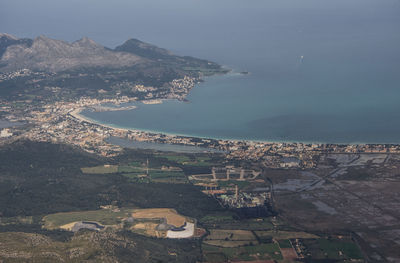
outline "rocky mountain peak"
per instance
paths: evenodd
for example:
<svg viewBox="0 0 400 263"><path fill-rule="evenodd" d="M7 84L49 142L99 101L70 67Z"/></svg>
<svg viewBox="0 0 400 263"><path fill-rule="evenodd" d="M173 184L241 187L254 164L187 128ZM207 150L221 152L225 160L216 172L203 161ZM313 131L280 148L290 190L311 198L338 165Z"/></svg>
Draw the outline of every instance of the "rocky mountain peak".
<svg viewBox="0 0 400 263"><path fill-rule="evenodd" d="M108 67L115 68L132 66L144 60L134 54L112 51L105 48L101 45L86 37L72 43L61 40L53 39L42 35L32 40L30 45L17 43L13 43L8 45L4 45L3 54L0 60L0 65L4 65L0 70L4 72L16 70L23 68L27 68L33 70L37 70L55 72L81 68L100 67Z"/></svg>
<svg viewBox="0 0 400 263"><path fill-rule="evenodd" d="M157 58L164 58L169 57L174 55L171 52L167 50L148 43L146 43L136 39L130 39L126 41L126 42L119 46L114 49L117 51L121 51L136 54L143 57L152 59Z"/></svg>
<svg viewBox="0 0 400 263"><path fill-rule="evenodd" d="M80 46L84 46L99 47L103 48L104 47L100 45L93 40L87 37L83 37L83 38L72 43L74 44L72 45L76 44L74 45Z"/></svg>

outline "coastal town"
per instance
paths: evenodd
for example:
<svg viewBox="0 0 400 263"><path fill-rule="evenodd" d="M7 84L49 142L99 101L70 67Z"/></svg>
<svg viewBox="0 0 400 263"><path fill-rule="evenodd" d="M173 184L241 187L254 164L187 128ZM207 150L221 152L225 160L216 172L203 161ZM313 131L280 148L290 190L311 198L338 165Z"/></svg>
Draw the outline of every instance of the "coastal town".
<svg viewBox="0 0 400 263"><path fill-rule="evenodd" d="M232 70L213 62L186 56L176 56L164 49L132 38L114 49L103 48L87 37L72 43L50 39L43 36L30 40L0 34L0 52L16 45L19 49L1 65L0 80L0 228L0 261L26 261L73 262L89 260L103 262L130 262L133 255L140 262L315 262L399 262L397 245L400 238L400 198L398 194L400 167L400 144L359 144L277 141L255 141L246 133L241 134L247 140L205 138L167 133L130 128L148 126L130 121L127 127L119 126L119 120L100 121L112 111L117 118L124 118L128 112L165 129L175 126L162 111L159 116L162 122L141 114L143 110L169 107L171 100L178 100L181 105L190 103L188 93L207 76L226 74ZM240 95L237 103L228 103L236 109L227 108L221 97L232 95L230 87L222 93L210 94L232 117L233 122L266 135L275 119L256 117L264 109L258 109L246 118L255 121L241 123L240 113L246 106ZM206 102L196 104L216 114L224 137L235 131L212 106L207 96ZM178 120L194 129L203 123L195 113L204 114L199 110L183 112L190 118L186 123L176 114ZM297 124L293 131L302 126L310 130L315 128L313 123L294 115ZM285 136L285 129L277 125L278 138L308 138ZM251 104L266 106L266 98L259 96L262 101L250 100ZM248 95L254 92L245 84L239 88ZM386 141L390 139L379 135L377 140ZM243 71L232 76L253 74ZM279 122L288 118L277 115ZM208 118L207 123L217 126ZM357 133L349 138L359 138Z"/></svg>
<svg viewBox="0 0 400 263"><path fill-rule="evenodd" d="M65 143L75 145L90 153L94 153L104 156L116 156L123 150L121 146L111 144L105 141L108 137L115 137L144 142L184 145L202 147L205 152L209 149L214 149L226 152L226 160L251 161L261 161L266 167L277 168L310 168L315 167L317 158L320 154L331 153L400 153L400 145L370 144L344 145L336 144L321 144L245 141L208 139L146 132L138 130L118 128L96 122L87 118L79 113L83 110L121 110L134 109L138 106L129 103L142 103L149 104L162 103L161 99L154 99L151 95L148 99L139 101L137 97L122 96L114 99L101 99L84 97L74 102L59 101L41 106L31 106L21 112L3 102L0 109L5 119L14 122L24 123L24 125L3 129L1 133L1 140L16 140L22 138L38 141ZM186 77L182 79L173 81L174 93L180 98L192 88L196 80L192 78ZM149 93L149 88L138 85L137 90L144 90Z"/></svg>

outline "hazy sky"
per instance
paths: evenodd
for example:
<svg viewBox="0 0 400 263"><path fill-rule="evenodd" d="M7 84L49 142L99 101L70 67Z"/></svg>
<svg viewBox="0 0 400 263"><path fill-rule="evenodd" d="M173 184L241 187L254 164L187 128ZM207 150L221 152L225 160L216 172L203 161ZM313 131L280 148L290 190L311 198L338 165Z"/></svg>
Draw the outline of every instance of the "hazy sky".
<svg viewBox="0 0 400 263"><path fill-rule="evenodd" d="M249 59L252 65L258 64L265 65L265 61L270 61L273 68L286 56L293 56L293 60L307 52L322 52L335 48L338 55L345 54L365 53L375 47L385 52L392 52L399 49L387 45L397 45L400 41L400 0L214 0L47 0L0 0L0 31L23 37L33 38L40 35L45 35L52 38L74 41L86 36L108 47L115 47L130 38L135 38L155 44L173 51L178 54L190 55L205 58L229 65L246 63L242 59ZM369 45L363 51L361 45ZM244 56L235 58L237 53Z"/></svg>
<svg viewBox="0 0 400 263"><path fill-rule="evenodd" d="M238 9L232 9L229 14L229 5L227 9L218 1L199 1L177 0L170 1L160 0L141 0L137 1L125 0L116 0L110 1L106 0L70 0L66 1L52 0L0 0L0 31L12 33L21 36L33 37L41 34L45 34L57 38L61 38L72 41L84 36L92 37L105 44L112 45L119 44L121 40L130 37L142 37L156 35L160 37L176 37L190 30L191 26L195 29L202 26L209 26L209 19L213 20L213 23L223 24L224 16L236 15ZM245 7L244 2L238 0L236 3ZM218 13L222 11L226 14Z"/></svg>
<svg viewBox="0 0 400 263"><path fill-rule="evenodd" d="M234 29L230 29L230 25L239 23L248 24L248 30L253 30L259 27L265 27L267 23L277 24L274 16L277 12L282 19L277 19L283 26L291 20L299 19L300 24L307 18L307 14L344 15L349 12L355 12L357 5L361 7L359 12L372 16L380 9L374 7L384 5L389 6L384 10L392 10L386 19L390 19L394 15L400 16L400 7L399 0L337 0L333 1L321 0L253 0L249 1L239 0L112 0L0 0L0 32L6 32L22 37L34 37L42 34L52 37L71 41L76 40L84 36L88 36L105 45L114 46L131 37L141 38L150 41L160 42L168 46L172 46L174 38L185 41L185 34L193 36L197 34L204 39L214 37L207 32L220 30L220 34L237 34Z"/></svg>

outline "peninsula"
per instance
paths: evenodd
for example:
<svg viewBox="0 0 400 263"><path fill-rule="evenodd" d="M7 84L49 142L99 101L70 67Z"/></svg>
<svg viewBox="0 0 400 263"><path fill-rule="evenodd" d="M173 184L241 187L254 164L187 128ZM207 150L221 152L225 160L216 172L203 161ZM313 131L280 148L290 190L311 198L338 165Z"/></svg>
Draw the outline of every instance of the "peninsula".
<svg viewBox="0 0 400 263"><path fill-rule="evenodd" d="M84 96L101 99L107 99L125 96L130 97L135 97L140 100L145 99L172 98L183 99L196 82L201 81L204 76L226 73L230 71L213 62L186 56L177 56L166 50L150 44L134 39L130 39L123 44L113 49L105 47L86 37L72 43L41 36L34 39L19 38L6 34L0 34L0 97L7 101L22 101L37 104L68 100L72 101Z"/></svg>

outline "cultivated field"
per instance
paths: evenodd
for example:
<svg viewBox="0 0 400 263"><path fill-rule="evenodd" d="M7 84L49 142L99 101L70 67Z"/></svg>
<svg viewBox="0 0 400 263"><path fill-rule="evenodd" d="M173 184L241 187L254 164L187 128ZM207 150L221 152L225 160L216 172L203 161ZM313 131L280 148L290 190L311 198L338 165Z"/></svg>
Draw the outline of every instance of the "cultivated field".
<svg viewBox="0 0 400 263"><path fill-rule="evenodd" d="M68 212L52 214L48 215L43 218L44 224L45 229L55 229L62 228L67 229L69 226L69 224L79 221L93 221L98 222L103 225L117 225L122 223L123 219L128 217L133 209L120 208L122 209L115 210L105 209L90 211Z"/></svg>
<svg viewBox="0 0 400 263"><path fill-rule="evenodd" d="M161 219L165 218L166 219L166 223L170 225L174 225L176 227L180 227L185 224L187 220L184 216L180 215L176 212L176 210L168 208L153 208L149 209L135 209L132 214L133 219Z"/></svg>
<svg viewBox="0 0 400 263"><path fill-rule="evenodd" d="M166 158L168 161L175 162L182 165L187 166L202 167L206 167L215 165L215 164L210 157L206 156L197 156L177 155L173 155L169 154L167 155L161 155L160 157Z"/></svg>
<svg viewBox="0 0 400 263"><path fill-rule="evenodd" d="M135 162L129 165L105 165L93 167L85 167L81 169L84 174L116 174L124 176L134 181L148 183L148 182L169 183L189 183L181 168L177 167L169 167L164 166L160 168L148 168Z"/></svg>
<svg viewBox="0 0 400 263"><path fill-rule="evenodd" d="M205 238L204 243L207 244L222 247L236 247L248 245L258 244L257 239L251 231L243 230L227 230L211 229L209 235Z"/></svg>
<svg viewBox="0 0 400 263"><path fill-rule="evenodd" d="M205 258L207 262L226 262L231 260L238 261L244 261L267 260L282 260L283 258L278 245L275 243L268 244L264 244L249 246L244 246L232 248L230 247L220 247L203 244L202 247Z"/></svg>
<svg viewBox="0 0 400 263"><path fill-rule="evenodd" d="M247 246L257 245L260 243L256 240L240 240L236 241L228 240L229 241L223 240L206 240L202 242L205 244L212 245L214 246L228 248L234 248L238 247Z"/></svg>
<svg viewBox="0 0 400 263"><path fill-rule="evenodd" d="M399 176L400 172L400 154L328 154L320 156L317 169L311 171L299 172L300 176L281 174L275 176L273 171L268 171L268 176L274 183L274 191L275 206L288 223L294 223L300 228L309 231L326 232L326 230L342 232L353 232L353 239L357 240L368 261L375 262L400 262L399 246L400 234L400 197L398 193L400 188ZM327 259L322 254L320 258Z"/></svg>
<svg viewBox="0 0 400 263"><path fill-rule="evenodd" d="M300 232L280 231L274 231L270 230L272 231L254 231L257 236L261 238L269 237L273 237L275 239L294 239L298 238L305 239L315 239L319 238L318 236L308 233L304 232Z"/></svg>
<svg viewBox="0 0 400 263"><path fill-rule="evenodd" d="M223 239L236 240L253 240L256 238L255 237L251 231L241 230L224 230L212 229L209 236L207 236L206 240L219 240Z"/></svg>
<svg viewBox="0 0 400 263"><path fill-rule="evenodd" d="M293 261L297 259L298 257L296 251L295 252L294 248L280 248L282 255L284 259L292 262Z"/></svg>
<svg viewBox="0 0 400 263"><path fill-rule="evenodd" d="M303 240L302 242L307 248L307 252L311 254L314 259L324 260L328 259L339 260L350 260L354 262L364 262L362 254L356 244L349 239L328 239L323 238L319 239L313 239Z"/></svg>
<svg viewBox="0 0 400 263"><path fill-rule="evenodd" d="M143 234L149 236L159 237L163 237L163 236L160 232L155 230L158 224L159 223L149 222L140 222L142 223L138 223L132 226L131 229L132 230L137 233Z"/></svg>
<svg viewBox="0 0 400 263"><path fill-rule="evenodd" d="M91 167L87 167L81 168L82 172L86 174L109 174L118 172L118 166L116 165L100 165L102 166Z"/></svg>

